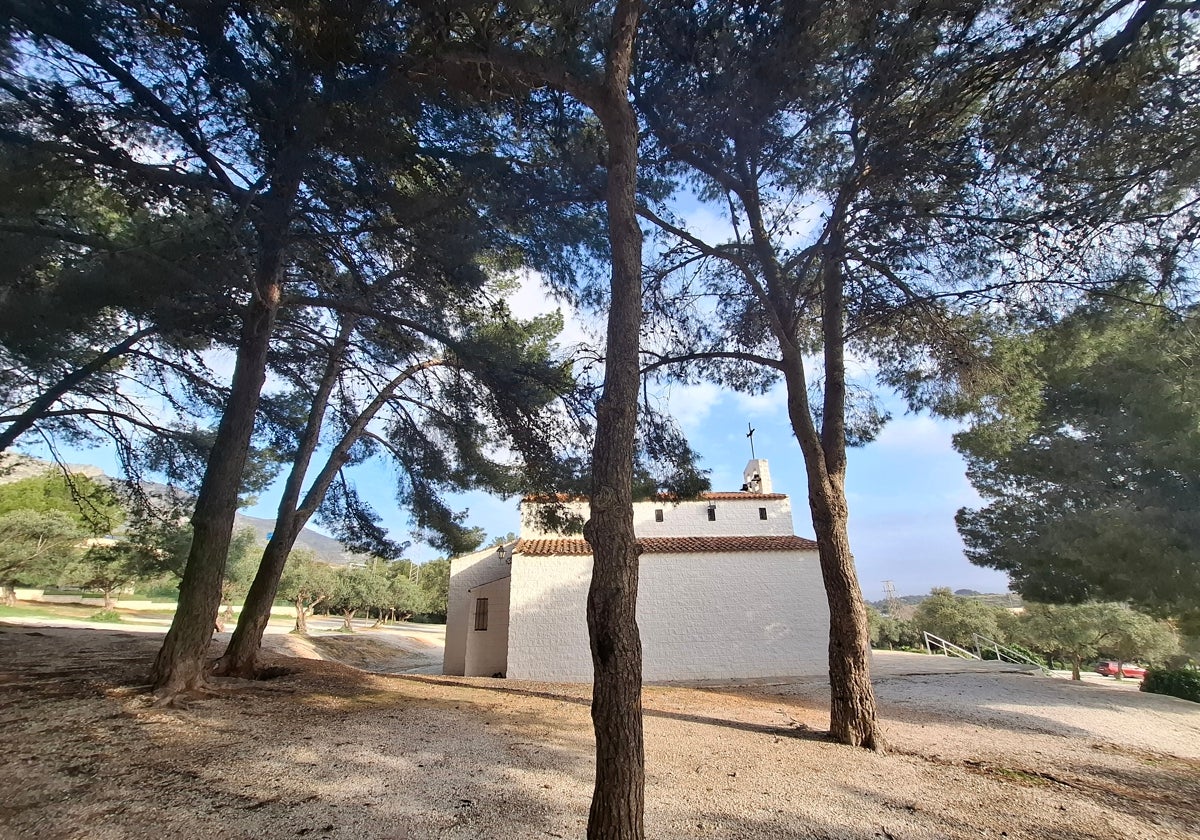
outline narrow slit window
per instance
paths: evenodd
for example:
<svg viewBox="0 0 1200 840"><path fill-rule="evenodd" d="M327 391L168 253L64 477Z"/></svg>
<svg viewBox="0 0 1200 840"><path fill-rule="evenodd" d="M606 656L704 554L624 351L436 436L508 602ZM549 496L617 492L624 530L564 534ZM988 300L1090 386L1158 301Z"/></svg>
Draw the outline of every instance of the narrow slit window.
<svg viewBox="0 0 1200 840"><path fill-rule="evenodd" d="M760 520L768 520L768 513L767 508L763 507L759 507L759 516Z"/></svg>
<svg viewBox="0 0 1200 840"><path fill-rule="evenodd" d="M663 509L655 509L654 513L654 517L656 522L664 522L664 513Z"/></svg>
<svg viewBox="0 0 1200 840"><path fill-rule="evenodd" d="M475 604L475 616L474 629L477 631L486 631L488 627L488 598L477 598Z"/></svg>
<svg viewBox="0 0 1200 840"><path fill-rule="evenodd" d="M710 505L707 510L707 517L709 521L716 521L716 509L715 505Z"/></svg>

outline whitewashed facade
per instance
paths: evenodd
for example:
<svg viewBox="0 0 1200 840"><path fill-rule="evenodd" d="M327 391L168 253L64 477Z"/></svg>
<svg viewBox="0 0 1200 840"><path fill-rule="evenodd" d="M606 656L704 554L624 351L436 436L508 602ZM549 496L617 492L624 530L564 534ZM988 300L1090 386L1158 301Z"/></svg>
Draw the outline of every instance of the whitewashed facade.
<svg viewBox="0 0 1200 840"><path fill-rule="evenodd" d="M828 612L814 542L794 536L790 500L786 495L773 493L766 460L752 460L747 466L743 491L706 493L699 500L638 502L634 506L635 531L643 547L639 577L638 620L643 644L645 681L719 679L824 674L827 662ZM537 526L530 502L523 503L521 537L516 543L455 559L452 563L444 673L567 682L592 679L586 623L586 599L593 559L584 540L544 531ZM575 502L582 514L587 502Z"/></svg>

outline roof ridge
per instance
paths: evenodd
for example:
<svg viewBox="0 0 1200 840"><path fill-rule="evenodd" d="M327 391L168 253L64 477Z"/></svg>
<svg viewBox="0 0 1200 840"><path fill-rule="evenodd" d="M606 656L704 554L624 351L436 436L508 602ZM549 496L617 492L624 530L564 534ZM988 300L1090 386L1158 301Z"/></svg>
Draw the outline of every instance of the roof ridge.
<svg viewBox="0 0 1200 840"><path fill-rule="evenodd" d="M708 535L704 536L650 536L637 538L643 553L696 553L816 550L818 544L812 540L793 535L730 535L720 536ZM590 544L581 537L552 537L522 538L514 548L514 552L531 556L580 556L592 553Z"/></svg>

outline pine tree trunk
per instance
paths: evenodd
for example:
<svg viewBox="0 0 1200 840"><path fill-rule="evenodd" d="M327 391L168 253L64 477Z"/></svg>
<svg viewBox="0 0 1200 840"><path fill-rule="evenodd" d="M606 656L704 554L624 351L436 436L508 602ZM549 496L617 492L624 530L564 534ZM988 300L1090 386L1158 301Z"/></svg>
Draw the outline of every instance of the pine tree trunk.
<svg viewBox="0 0 1200 840"><path fill-rule="evenodd" d="M830 613L829 666L831 696L830 711L830 734L837 742L881 751L884 746L877 719L876 702L870 676L870 636L869 623L850 549L847 526L848 512L844 492L838 483L833 493L813 493L810 485L810 499L821 567Z"/></svg>
<svg viewBox="0 0 1200 840"><path fill-rule="evenodd" d="M399 387L418 371L443 364L442 360L434 359L411 365L390 381L371 401L344 433L304 497L303 503L298 505L301 488L319 441L321 428L331 392L345 363L344 355L356 323L355 318L346 316L341 325L324 375L313 400L311 411L278 508L274 532L266 547L229 645L217 665L217 673L254 679L257 671L257 657L287 559L301 531L323 501L329 487L368 425Z"/></svg>
<svg viewBox="0 0 1200 840"><path fill-rule="evenodd" d="M831 736L841 743L883 751L884 745L877 718L877 706L870 678L870 629L848 539L848 507L845 496L846 440L845 304L841 259L844 244L840 224L847 205L840 195L827 226L829 237L821 259L821 326L824 374L820 429L809 397L803 350L795 335L797 313L791 306L790 283L778 260L756 190L740 192L751 231L752 239L768 285L757 291L782 354L789 420L803 454L807 476L810 508L830 614L829 664Z"/></svg>
<svg viewBox="0 0 1200 840"><path fill-rule="evenodd" d="M264 549L259 568L248 592L229 644L216 666L215 672L224 675L252 679L257 675L257 658L284 567L301 526L297 527L294 515L277 517L274 533Z"/></svg>
<svg viewBox="0 0 1200 840"><path fill-rule="evenodd" d="M831 736L840 743L882 751L884 743L877 719L876 702L870 677L870 629L848 539L848 509L844 488L844 460L829 459L813 424L800 352L794 347L784 349L784 373L788 394L789 418L804 455L808 483L809 503L830 616L829 659Z"/></svg>
<svg viewBox="0 0 1200 840"><path fill-rule="evenodd" d="M151 671L151 683L159 701L171 703L180 693L203 689L206 679L206 659L221 600L222 584L242 479L253 433L260 395L266 377L267 361L276 313L282 296L283 252L288 211L299 185L298 177L268 204L259 237L260 253L255 289L246 312L228 400L217 431L192 516L193 540L181 582L176 613Z"/></svg>
<svg viewBox="0 0 1200 840"><path fill-rule="evenodd" d="M286 562L297 537L309 518L310 512L301 513L298 508L302 486L313 455L319 443L321 431L330 396L345 362L345 352L357 321L356 316L342 315L326 364L326 368L315 392L278 508L275 526L263 554L232 637L216 668L217 673L250 679L256 677L258 653Z"/></svg>
<svg viewBox="0 0 1200 840"><path fill-rule="evenodd" d="M273 298L264 300L257 295L251 303L235 369L231 394L220 424L193 515L193 541L183 576L175 616L153 667L151 679L156 694L168 701L181 692L200 689L204 686L206 657L221 599L222 581L236 513L238 494L250 444L259 397L265 377L267 355L280 288L275 285Z"/></svg>
<svg viewBox="0 0 1200 840"><path fill-rule="evenodd" d="M627 94L628 75L639 10L637 3L621 2L616 12L607 79L606 104L599 114L609 146L607 208L612 256L611 299L608 317L604 392L599 404L592 467L591 517L585 532L593 549L593 572L589 590L587 615L594 674L592 717L596 741L596 777L587 830L588 840L640 840L644 835L644 752L641 696L642 650L636 618L639 548L634 535L632 511L632 480L639 385L639 338L641 318L641 235L635 207L638 128Z"/></svg>

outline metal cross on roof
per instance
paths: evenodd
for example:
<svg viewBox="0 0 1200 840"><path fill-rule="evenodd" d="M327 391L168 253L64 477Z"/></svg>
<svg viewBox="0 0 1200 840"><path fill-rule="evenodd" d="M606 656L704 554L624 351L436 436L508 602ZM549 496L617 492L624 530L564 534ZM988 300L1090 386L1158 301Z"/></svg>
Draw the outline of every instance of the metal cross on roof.
<svg viewBox="0 0 1200 840"><path fill-rule="evenodd" d="M753 436L756 430L748 422L748 432L747 436L750 441L752 460L756 460L756 457L754 447Z"/></svg>

